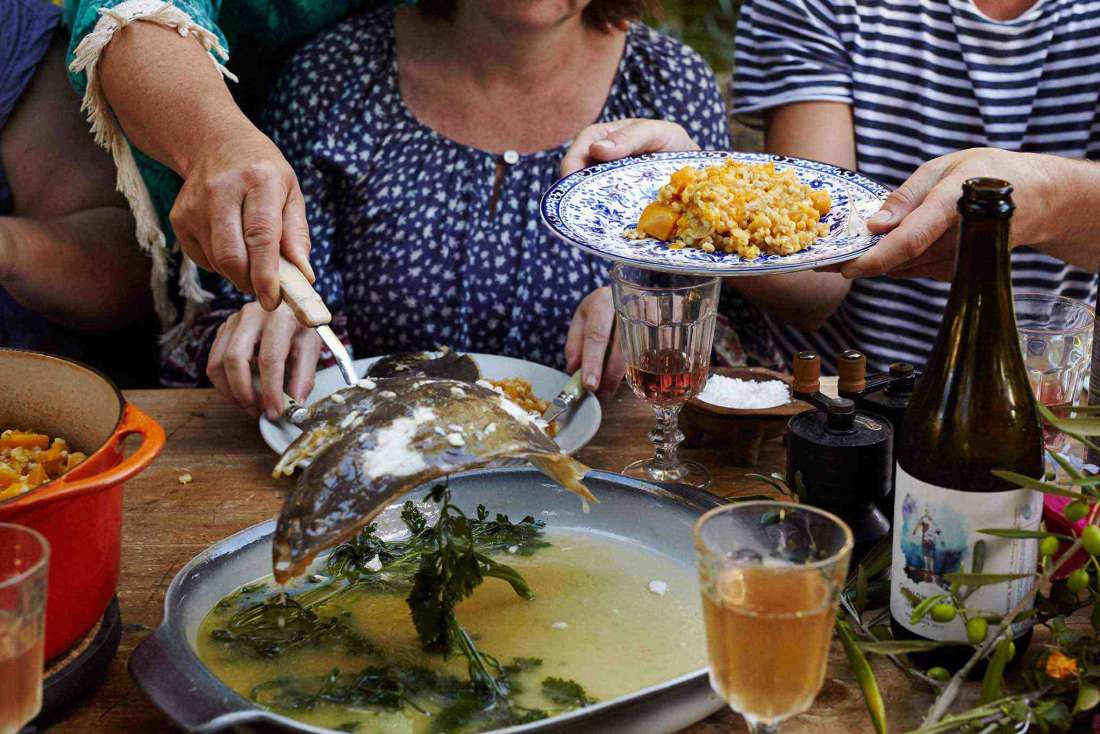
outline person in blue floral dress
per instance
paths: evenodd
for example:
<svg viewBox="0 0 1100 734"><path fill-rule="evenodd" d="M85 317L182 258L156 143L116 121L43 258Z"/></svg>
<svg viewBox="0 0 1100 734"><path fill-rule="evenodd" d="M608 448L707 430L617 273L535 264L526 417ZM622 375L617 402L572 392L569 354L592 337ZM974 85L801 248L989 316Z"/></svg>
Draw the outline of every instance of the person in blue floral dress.
<svg viewBox="0 0 1100 734"><path fill-rule="evenodd" d="M728 148L729 134L724 105L711 71L694 51L640 23L597 27L582 15L587 3L512 3L501 0L465 0L459 3L429 2L414 8L385 8L356 16L317 36L296 54L278 79L262 125L293 165L306 199L316 285L358 356L444 347L518 357L558 367L577 368L588 322L611 319L607 262L558 242L539 221L539 195L557 178L561 158L578 132L589 122L654 117L681 123L704 148ZM277 410L284 380L295 397L309 390L320 347L312 331L298 328L287 308L267 313L226 282L217 297L216 309L199 322L193 343L200 351L212 342L206 372L216 387L249 409ZM259 355L263 395L253 393L248 363L254 353ZM571 322L575 324L568 364L565 349Z"/></svg>

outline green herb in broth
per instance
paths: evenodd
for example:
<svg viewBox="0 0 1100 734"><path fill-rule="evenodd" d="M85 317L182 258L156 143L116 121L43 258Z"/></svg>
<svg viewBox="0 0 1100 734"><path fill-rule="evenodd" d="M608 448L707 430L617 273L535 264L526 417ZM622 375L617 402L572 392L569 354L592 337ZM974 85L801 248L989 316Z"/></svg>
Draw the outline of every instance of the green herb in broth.
<svg viewBox="0 0 1100 734"><path fill-rule="evenodd" d="M426 650L447 657L454 652L467 657L469 678L477 691L489 700L508 695L508 687L499 679L504 672L495 658L481 653L473 640L458 622L453 609L488 577L498 578L509 583L517 595L529 600L533 595L522 576L511 567L493 560L488 554L508 549L511 553L528 555L549 544L541 540L542 525L529 516L514 524L506 515L498 514L492 521L483 505L478 507L475 519L471 519L452 504L446 483L432 488L428 498L439 505L439 517L433 525L411 501L405 504L401 516L412 535L405 541L387 542L378 538L373 527L369 527L352 542L338 547L330 557L326 567L329 572L344 578L353 585L378 579L400 582L416 566L407 600L414 624Z"/></svg>
<svg viewBox="0 0 1100 734"><path fill-rule="evenodd" d="M475 732L539 720L595 702L577 682L551 677L542 680L542 690L557 706L543 709L524 707L511 700L499 699L489 708L470 682L415 666L388 665L383 667L369 666L356 674L345 674L334 668L328 675L310 677L282 676L256 686L250 697L264 706L283 711L307 711L326 704L360 708L374 706L396 711L406 704L421 712L434 712L429 731L449 733ZM510 692L519 692L523 687L510 676L532 670L542 664L538 659L518 658L501 667L501 681Z"/></svg>
<svg viewBox="0 0 1100 734"><path fill-rule="evenodd" d="M555 677L548 677L542 683L543 693L551 700L560 705L570 708L578 708L596 703L596 699L590 699L580 685L574 681Z"/></svg>
<svg viewBox="0 0 1100 734"><path fill-rule="evenodd" d="M200 633L200 657L237 691L266 707L308 723L349 731L467 734L538 720L594 703L597 697L615 696L662 679L641 672L647 664L662 671L686 672L702 662L701 624L695 611L693 576L648 553L588 536L555 530L553 547L543 534L543 525L529 516L516 523L501 514L493 517L483 508L466 518L441 491L432 494L441 519L435 523L410 502L401 513L410 533L397 540L382 540L371 527L333 552L321 572L308 578L308 584L284 595L266 583L251 584L216 605ZM448 611L431 619L446 624L452 646L447 652L461 654L465 666L445 661L442 651L430 652L402 597L412 598L417 583L428 591L422 606L438 603ZM252 618L258 606L277 614L295 606L304 611L291 626L314 631L335 618L362 641L362 648L338 635L317 634L286 645L277 616ZM474 556L479 576L501 578L510 585L490 585L462 603L469 634L455 615L455 592L464 586L446 578L455 571L471 574L469 556ZM616 648L635 656L628 670L594 652L604 646L600 622L585 623L621 614L616 620ZM665 601L645 588L653 577L669 580L685 594ZM479 649L473 642L526 656L504 662ZM260 651L278 650L273 656L238 654L245 634ZM524 575L543 596L529 607L522 592L530 594ZM581 645L566 653L554 637ZM600 690L591 696L573 677ZM591 594L606 594L593 609ZM232 629L236 637L231 641L218 632ZM630 557L607 556L612 547ZM512 557L517 569L499 562Z"/></svg>
<svg viewBox="0 0 1100 734"><path fill-rule="evenodd" d="M348 626L349 614L345 612L336 616L322 616L292 598L287 597L274 602L266 601L249 606L233 616L225 628L214 630L211 635L218 641L260 657L276 657L293 648L305 645L340 644L351 653L365 653L373 649L369 642L357 634Z"/></svg>

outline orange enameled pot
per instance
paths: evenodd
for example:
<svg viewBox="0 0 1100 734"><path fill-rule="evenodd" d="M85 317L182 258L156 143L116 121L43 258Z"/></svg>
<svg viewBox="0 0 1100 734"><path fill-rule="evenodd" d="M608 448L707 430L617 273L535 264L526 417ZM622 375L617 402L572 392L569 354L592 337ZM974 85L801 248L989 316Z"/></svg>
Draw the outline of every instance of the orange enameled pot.
<svg viewBox="0 0 1100 734"><path fill-rule="evenodd" d="M0 503L0 521L24 525L42 532L51 546L46 618L45 658L50 659L68 649L96 624L116 592L120 562L123 483L145 468L163 448L166 434L158 423L126 401L117 387L99 372L73 361L34 352L0 349L0 430L11 428L36 431L64 438L72 448L89 454L86 460L65 475L30 492ZM142 436L141 445L127 458L121 449L125 437L135 434Z"/></svg>

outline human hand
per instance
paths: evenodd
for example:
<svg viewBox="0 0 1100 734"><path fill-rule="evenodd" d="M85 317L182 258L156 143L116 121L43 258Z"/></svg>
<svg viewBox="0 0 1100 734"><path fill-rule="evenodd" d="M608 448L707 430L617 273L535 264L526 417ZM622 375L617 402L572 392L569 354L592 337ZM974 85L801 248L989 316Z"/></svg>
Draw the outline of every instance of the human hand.
<svg viewBox="0 0 1100 734"><path fill-rule="evenodd" d="M297 401L303 402L313 387L321 340L315 331L299 325L288 305L282 304L275 311L267 312L255 302L250 302L226 321L219 329L209 356L206 373L212 384L221 394L245 408L252 416L259 416L261 409L271 421L277 419L284 409L282 396L286 379L286 392ZM253 390L252 364L255 355L259 369L260 395Z"/></svg>
<svg viewBox="0 0 1100 734"><path fill-rule="evenodd" d="M248 122L235 124L231 134L216 137L204 145L182 173L184 182L171 213L171 222L183 251L201 267L217 272L231 281L243 292L256 295L260 304L267 312L276 309L281 301L278 271L280 253L296 266L313 282L315 278L309 262L310 242L304 199L294 172L274 143Z"/></svg>
<svg viewBox="0 0 1100 734"><path fill-rule="evenodd" d="M615 316L610 287L602 287L588 294L578 306L569 328L565 349L567 371L572 373L578 369L582 369L582 385L588 390L595 392L601 401L613 396L621 384L626 368L625 361L617 339L609 346L615 322Z"/></svg>
<svg viewBox="0 0 1100 734"><path fill-rule="evenodd" d="M953 275L959 216L956 207L964 181L976 177L993 177L1009 181L1014 186L1013 198L1017 208L1012 221L1011 244L1039 244L1049 239L1049 231L1053 217L1050 194L1055 178L1050 169L1059 163L1054 157L988 148L976 148L945 155L924 164L888 198L881 209L866 222L872 233L888 233L879 243L861 257L839 266L840 272L849 279L887 274L893 277L930 277L947 280Z"/></svg>
<svg viewBox="0 0 1100 734"><path fill-rule="evenodd" d="M698 146L680 125L666 121L642 119L627 119L591 125L580 132L563 158L561 165L561 175L567 175L596 163L615 160L632 155L651 152L699 150Z"/></svg>

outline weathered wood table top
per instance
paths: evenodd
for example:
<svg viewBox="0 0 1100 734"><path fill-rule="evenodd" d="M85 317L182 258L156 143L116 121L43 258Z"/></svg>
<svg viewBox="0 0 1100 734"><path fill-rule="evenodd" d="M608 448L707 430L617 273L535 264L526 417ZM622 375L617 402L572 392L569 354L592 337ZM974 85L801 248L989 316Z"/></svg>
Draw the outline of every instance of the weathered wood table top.
<svg viewBox="0 0 1100 734"><path fill-rule="evenodd" d="M173 730L172 724L143 697L125 669L132 649L162 621L164 594L173 576L192 557L213 542L277 514L281 496L270 476L275 457L261 439L255 422L211 390L150 390L129 392L128 399L162 423L169 437L165 451L147 471L126 485L121 578L118 592L124 627L120 649L100 687L70 709L49 731L61 733L156 732ZM653 419L650 408L625 390L604 409L603 425L593 441L577 457L596 469L618 470L630 462L653 454L646 435ZM872 731L861 694L839 647L835 642L825 685L812 710L784 725L783 734ZM715 492L724 496L762 493L762 484L744 478L748 471L767 473L781 468L784 453L779 441L764 446L758 465L749 469L730 466L714 445L683 452L711 469ZM915 728L931 699L883 659L873 661L895 732ZM740 719L726 710L686 730L684 734L724 734L745 729ZM184 486L178 479L183 473L191 473L193 482Z"/></svg>

